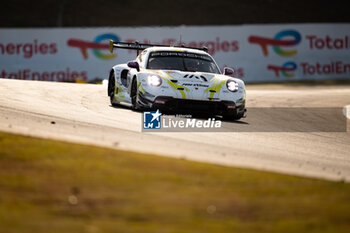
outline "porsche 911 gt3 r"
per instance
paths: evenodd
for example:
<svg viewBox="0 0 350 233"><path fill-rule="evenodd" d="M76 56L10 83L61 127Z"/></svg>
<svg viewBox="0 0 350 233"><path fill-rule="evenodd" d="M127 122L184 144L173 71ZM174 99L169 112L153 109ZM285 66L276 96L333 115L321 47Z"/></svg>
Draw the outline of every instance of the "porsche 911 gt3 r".
<svg viewBox="0 0 350 233"><path fill-rule="evenodd" d="M125 64L114 65L109 73L108 94L112 105L122 104L131 106L134 109L159 109L162 111L204 113L216 115L220 115L227 119L237 120L245 116L245 85L242 80L229 76L233 74L233 70L229 68L225 68L223 74L221 72L213 58L207 53L205 48L201 49L185 47L176 47L157 45L153 45L134 43L116 42L110 41L110 49L112 53L114 48L135 49L142 52L138 54L136 60Z"/></svg>

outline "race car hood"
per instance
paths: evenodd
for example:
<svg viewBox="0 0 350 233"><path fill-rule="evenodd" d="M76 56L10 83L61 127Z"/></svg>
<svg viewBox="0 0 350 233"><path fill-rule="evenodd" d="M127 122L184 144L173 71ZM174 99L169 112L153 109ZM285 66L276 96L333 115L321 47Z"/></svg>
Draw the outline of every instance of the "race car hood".
<svg viewBox="0 0 350 233"><path fill-rule="evenodd" d="M200 84L206 86L210 86L215 82L225 83L228 79L232 79L236 81L240 86L245 85L242 83L244 82L239 79L224 75L220 74L207 73L203 72L196 72L176 71L155 71L155 73L163 78L169 79L173 81L176 81L179 85L190 84Z"/></svg>

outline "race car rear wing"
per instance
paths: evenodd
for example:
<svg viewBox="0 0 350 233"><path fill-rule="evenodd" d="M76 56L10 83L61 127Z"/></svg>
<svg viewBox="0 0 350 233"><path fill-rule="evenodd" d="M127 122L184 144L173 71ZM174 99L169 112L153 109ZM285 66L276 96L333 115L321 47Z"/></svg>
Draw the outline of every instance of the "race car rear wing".
<svg viewBox="0 0 350 233"><path fill-rule="evenodd" d="M109 49L112 54L114 48L126 49L130 49L137 50L137 56L139 53L139 51L141 51L147 48L152 47L170 47L187 48L201 50L207 52L208 52L208 49L206 47L200 48L183 46L174 46L166 45L148 44L144 44L140 43L137 41L132 43L126 42L115 42L112 40L110 40L109 45Z"/></svg>

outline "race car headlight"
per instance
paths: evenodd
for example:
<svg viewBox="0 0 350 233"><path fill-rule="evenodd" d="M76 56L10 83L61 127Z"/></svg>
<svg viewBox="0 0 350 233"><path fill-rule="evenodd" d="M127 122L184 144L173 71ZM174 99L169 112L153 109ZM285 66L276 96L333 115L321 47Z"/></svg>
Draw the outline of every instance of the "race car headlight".
<svg viewBox="0 0 350 233"><path fill-rule="evenodd" d="M160 86L162 83L162 81L160 77L155 75L151 75L149 76L148 77L148 84L152 86Z"/></svg>
<svg viewBox="0 0 350 233"><path fill-rule="evenodd" d="M233 80L228 80L226 84L228 90L232 92L236 92L238 89L238 83Z"/></svg>

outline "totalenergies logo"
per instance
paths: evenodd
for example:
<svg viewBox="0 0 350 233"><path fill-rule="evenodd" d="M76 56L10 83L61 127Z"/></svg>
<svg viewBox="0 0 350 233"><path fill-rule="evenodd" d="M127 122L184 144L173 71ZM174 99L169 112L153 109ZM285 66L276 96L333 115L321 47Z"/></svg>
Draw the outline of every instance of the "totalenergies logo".
<svg viewBox="0 0 350 233"><path fill-rule="evenodd" d="M106 60L115 58L118 55L114 54L107 54L100 51L103 50L107 50L108 52L109 47L109 43L101 43L104 41L108 40L112 40L117 42L120 41L118 36L108 33L107 34L103 34L96 37L93 42L81 40L79 39L69 39L67 42L68 46L75 47L79 48L84 58L84 59L88 59L88 54L87 50L89 49L93 49L93 54L98 58Z"/></svg>
<svg viewBox="0 0 350 233"><path fill-rule="evenodd" d="M284 77L288 77L290 78L295 76L295 74L294 72L297 68L297 66L295 62L289 61L280 66L272 65L268 65L267 69L275 72L276 77L278 77L280 76L280 72Z"/></svg>
<svg viewBox="0 0 350 233"><path fill-rule="evenodd" d="M268 46L272 46L273 49L278 55L283 56L292 56L296 54L297 54L297 50L284 50L280 47L289 47L294 46L300 43L301 39L301 37L300 33L294 30L285 30L276 34L274 38L269 38L257 36L250 36L248 39L249 42L253 44L257 44L261 46L264 56L268 56ZM285 38L288 37L287 39Z"/></svg>

